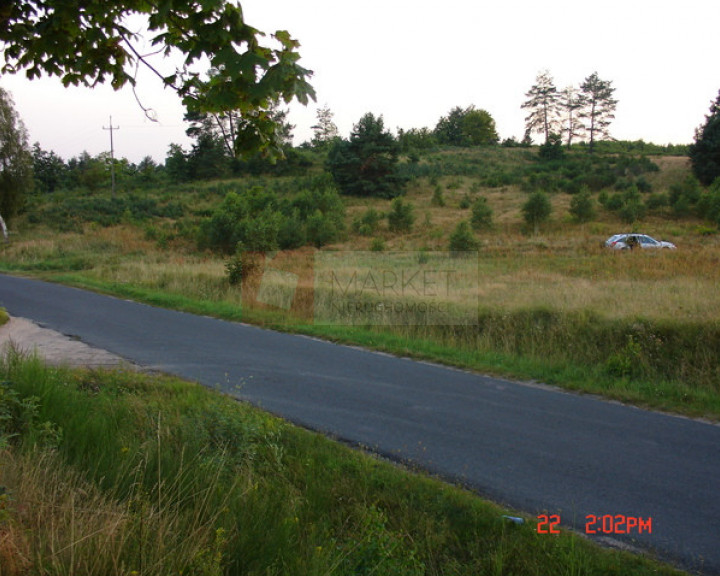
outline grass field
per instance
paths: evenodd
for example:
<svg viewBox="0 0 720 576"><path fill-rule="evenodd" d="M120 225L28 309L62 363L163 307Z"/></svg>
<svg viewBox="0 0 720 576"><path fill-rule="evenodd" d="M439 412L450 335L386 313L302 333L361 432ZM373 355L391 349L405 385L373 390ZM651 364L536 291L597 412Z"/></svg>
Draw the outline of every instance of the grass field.
<svg viewBox="0 0 720 576"><path fill-rule="evenodd" d="M518 513L481 500L468 492L311 433L203 387L164 376L137 373L53 369L9 349L0 360L0 575L13 576L29 574L102 576L175 574L310 575L502 575L668 575L680 573L641 556L603 549L576 534L564 530L558 535L538 534L535 518L519 525L502 517Z"/></svg>

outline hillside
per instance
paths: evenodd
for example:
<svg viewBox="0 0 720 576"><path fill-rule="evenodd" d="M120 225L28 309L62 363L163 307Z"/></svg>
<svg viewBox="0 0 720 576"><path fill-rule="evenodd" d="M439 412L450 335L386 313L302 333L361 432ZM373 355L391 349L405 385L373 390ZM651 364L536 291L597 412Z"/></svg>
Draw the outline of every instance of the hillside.
<svg viewBox="0 0 720 576"><path fill-rule="evenodd" d="M394 200L339 196L324 168L324 155L307 151L289 176L286 170L244 178L177 185L126 180L115 198L106 190L77 188L32 196L15 228L18 232L2 253L2 267L191 311L265 324L460 365L491 373L536 379L657 408L716 418L720 413L720 380L714 354L720 346L720 297L717 291L720 244L716 224L711 218L717 193L701 189L691 178L687 160L678 156L644 156L614 148L590 157L580 148L560 159L542 160L536 148L442 149L401 157L400 171L407 182L402 204L413 212L405 226ZM420 255L449 250L452 235L461 221L467 221L465 246L478 249L478 272L470 293L478 306L450 302L472 318L470 325L424 325L415 321L326 325L312 321L313 275L317 255L360 250L380 254L415 250ZM266 263L233 252L239 240L246 250L273 254L272 267L298 277L295 302L289 308L268 305L257 297ZM642 232L677 244L676 251L617 253L601 246L615 232ZM537 191L545 193L552 207L549 219L531 227L524 219L523 204ZM580 223L570 212L573 202L584 193L593 205L588 221Z"/></svg>

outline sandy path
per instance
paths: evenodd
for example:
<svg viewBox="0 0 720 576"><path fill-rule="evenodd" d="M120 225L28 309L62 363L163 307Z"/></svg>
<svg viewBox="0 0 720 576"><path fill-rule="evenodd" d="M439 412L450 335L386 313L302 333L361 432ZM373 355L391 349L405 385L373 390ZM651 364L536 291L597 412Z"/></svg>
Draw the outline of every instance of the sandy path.
<svg viewBox="0 0 720 576"><path fill-rule="evenodd" d="M105 368L122 366L128 368L133 366L131 363L107 351L92 347L80 341L50 329L44 328L26 319L13 317L9 322L0 327L0 351L4 351L7 346L13 345L18 349L27 353L36 353L51 365L61 365L75 367Z"/></svg>

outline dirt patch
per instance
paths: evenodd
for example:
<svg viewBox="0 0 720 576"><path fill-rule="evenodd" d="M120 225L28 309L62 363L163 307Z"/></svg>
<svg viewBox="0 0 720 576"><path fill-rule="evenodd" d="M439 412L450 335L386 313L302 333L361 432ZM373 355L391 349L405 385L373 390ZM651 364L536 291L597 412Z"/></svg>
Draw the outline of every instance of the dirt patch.
<svg viewBox="0 0 720 576"><path fill-rule="evenodd" d="M0 351L4 351L9 346L14 346L17 350L30 354L36 354L51 365L60 365L74 367L109 368L121 366L127 368L133 368L132 364L124 359L107 351L93 347L81 341L52 330L40 326L27 319L12 317L9 322L0 327Z"/></svg>

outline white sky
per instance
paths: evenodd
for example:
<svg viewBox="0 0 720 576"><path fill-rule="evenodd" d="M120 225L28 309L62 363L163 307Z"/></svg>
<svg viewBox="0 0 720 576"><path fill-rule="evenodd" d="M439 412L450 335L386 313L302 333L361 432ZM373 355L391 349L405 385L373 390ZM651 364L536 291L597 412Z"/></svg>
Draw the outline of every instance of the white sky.
<svg viewBox="0 0 720 576"><path fill-rule="evenodd" d="M317 91L317 102L290 108L296 143L311 139L317 108L328 104L342 136L347 137L354 123L367 112L383 116L387 129L433 127L452 107L474 105L493 114L501 138L523 138L525 112L520 107L538 72L548 68L558 88L579 83L596 70L602 79L612 81L619 102L611 131L615 138L665 143L689 143L720 89L717 25L720 20L720 3L716 0L609 0L591 2L584 0L496 0L490 3L477 0L366 0L360 3L331 0L242 0L246 23L266 32L285 29L301 42L301 65L314 71L311 82ZM109 115L113 116L116 155L137 162L148 154L162 163L170 143L190 144L184 133L183 108L173 91L164 90L152 75L141 75L138 92L144 104L156 110L159 123L147 121L129 88L115 94L108 86L95 89L63 88L58 78L29 81L20 75L0 77L0 85L13 94L16 107L34 141L68 159L86 150L93 155L109 150Z"/></svg>

